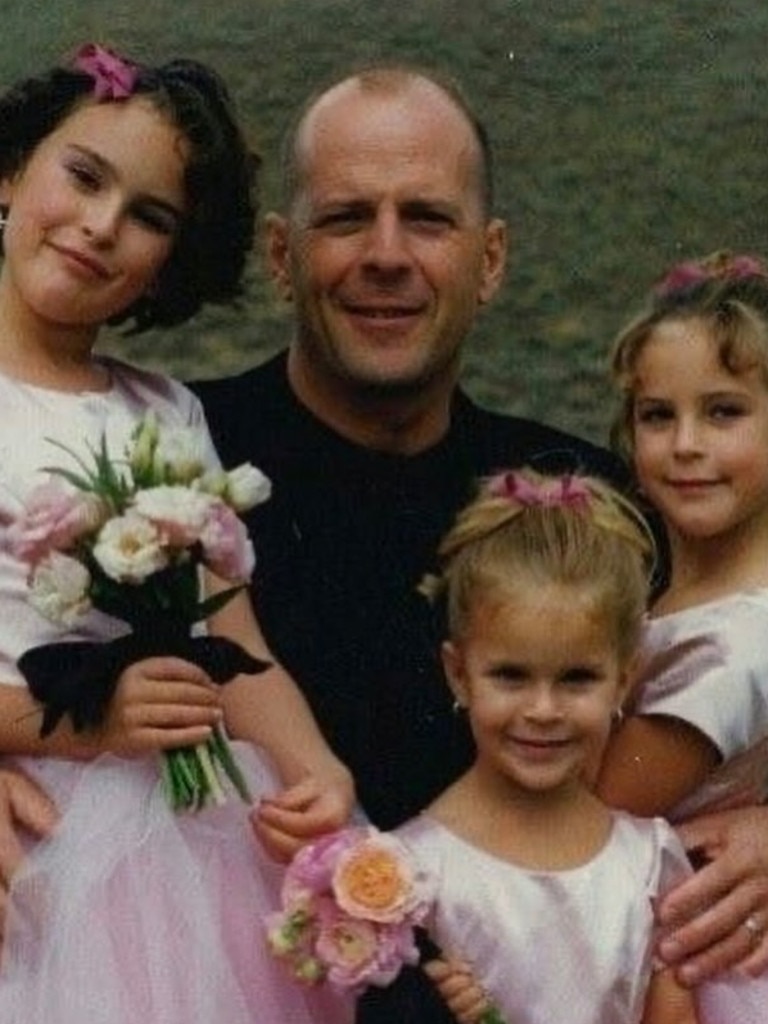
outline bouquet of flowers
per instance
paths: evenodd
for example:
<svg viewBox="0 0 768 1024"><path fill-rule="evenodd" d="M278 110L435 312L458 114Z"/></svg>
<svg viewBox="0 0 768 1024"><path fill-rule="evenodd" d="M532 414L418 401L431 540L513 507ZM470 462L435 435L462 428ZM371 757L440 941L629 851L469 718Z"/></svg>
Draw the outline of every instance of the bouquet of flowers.
<svg viewBox="0 0 768 1024"><path fill-rule="evenodd" d="M267 919L267 942L273 954L285 962L296 979L313 985L326 979L333 985L359 993L369 985L385 986L395 978L404 964L416 964L419 958L414 929L424 921L430 907L431 893L427 878L417 869L406 847L394 836L382 833L371 827L352 827L327 835L301 849L287 869L282 888L282 910Z"/></svg>
<svg viewBox="0 0 768 1024"><path fill-rule="evenodd" d="M65 642L43 645L26 652L18 662L33 694L44 706L41 736L49 734L66 713L77 731L102 723L121 671L135 661L154 655L178 655L201 665L216 682L223 683L240 672L260 672L268 667L225 638L192 635L192 626L218 610L247 583L254 566L253 548L238 514L270 497L270 481L248 463L230 471L205 469L203 437L192 429L161 429L151 412L137 425L122 461L111 460L104 437L88 463L56 441L50 441L73 457L78 468L45 467L51 478L31 492L22 515L7 528L5 545L14 556L29 566L29 601L49 620L69 627L93 608L126 622L131 632L107 643ZM219 804L226 799L221 771L245 801L251 799L223 732L217 726L207 743L164 753L163 780L173 809L198 809L212 799ZM200 595L201 566L234 585L204 600Z"/></svg>
<svg viewBox="0 0 768 1024"><path fill-rule="evenodd" d="M442 954L422 928L434 900L434 886L401 840L372 826L349 827L322 837L302 848L287 868L281 894L282 909L266 918L267 942L272 954L285 963L295 979L309 985L325 982L358 996L370 985L384 987L393 982L404 965L417 965L421 959L432 959ZM480 1024L506 1024L496 1008L491 1004L481 1017Z"/></svg>

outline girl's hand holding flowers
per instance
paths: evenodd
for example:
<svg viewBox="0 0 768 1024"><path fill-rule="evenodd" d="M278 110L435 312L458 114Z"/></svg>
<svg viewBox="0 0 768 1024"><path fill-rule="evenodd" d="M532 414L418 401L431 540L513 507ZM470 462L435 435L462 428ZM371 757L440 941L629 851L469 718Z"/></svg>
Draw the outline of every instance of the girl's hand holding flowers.
<svg viewBox="0 0 768 1024"><path fill-rule="evenodd" d="M51 478L29 496L24 511L5 531L8 552L28 567L29 602L43 615L67 630L93 609L124 622L128 631L109 643L61 642L31 649L19 658L19 667L44 711L40 735L45 738L67 714L86 747L128 754L164 750L163 779L173 809L198 809L211 799L220 804L227 798L222 783L225 776L245 801L251 799L222 729L221 698L213 684L221 684L242 673L255 674L269 666L229 639L193 634L192 626L221 610L247 583L254 566L254 551L239 513L270 497L270 481L248 463L229 471L206 468L204 435L186 427L162 430L151 412L137 425L123 459L112 459L105 438L87 461L65 448L76 464L73 468L48 467ZM200 591L203 568L226 582L227 587L205 598Z"/></svg>
<svg viewBox="0 0 768 1024"><path fill-rule="evenodd" d="M200 667L183 659L171 657L153 657L134 663L124 670L120 677L103 725L95 730L95 738L102 749L124 756L136 756L152 752L197 745L210 739L214 727L221 723L223 715L220 689Z"/></svg>
<svg viewBox="0 0 768 1024"><path fill-rule="evenodd" d="M337 769L322 779L318 774L308 775L272 798L262 800L250 815L255 835L270 856L279 861L287 862L309 841L323 834L340 829L349 818L354 802L354 786L350 774Z"/></svg>

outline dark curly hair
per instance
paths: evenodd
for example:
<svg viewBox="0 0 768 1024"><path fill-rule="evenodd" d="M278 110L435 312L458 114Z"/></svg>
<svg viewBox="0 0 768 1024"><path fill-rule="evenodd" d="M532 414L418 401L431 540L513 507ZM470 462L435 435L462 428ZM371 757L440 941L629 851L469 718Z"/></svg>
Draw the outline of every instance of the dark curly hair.
<svg viewBox="0 0 768 1024"><path fill-rule="evenodd" d="M191 151L185 170L187 209L170 257L163 268L151 297L143 297L109 321L113 324L126 324L133 334L154 326L168 326L186 321L206 302L220 303L234 299L241 292L243 270L253 243L256 215L255 183L260 160L249 148L236 121L230 96L219 74L197 61L180 59L156 67L138 65L136 83L130 95L146 97L187 139ZM45 74L21 81L0 97L0 180L14 176L24 165L38 145L84 100L94 95L94 81L89 73L59 66Z"/></svg>

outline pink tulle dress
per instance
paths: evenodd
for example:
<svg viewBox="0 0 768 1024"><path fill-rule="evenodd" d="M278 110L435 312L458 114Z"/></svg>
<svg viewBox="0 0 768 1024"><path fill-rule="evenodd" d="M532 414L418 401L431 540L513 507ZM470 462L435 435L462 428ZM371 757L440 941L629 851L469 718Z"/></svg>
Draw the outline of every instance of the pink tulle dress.
<svg viewBox="0 0 768 1024"><path fill-rule="evenodd" d="M235 796L225 805L193 814L173 814L159 786L159 758L124 760L108 755L87 764L51 758L18 761L55 799L62 817L52 838L33 845L12 884L5 941L0 962L0 1023L5 1024L347 1024L353 1018L350 1002L298 987L266 950L264 916L277 908L282 871L262 854L249 827L247 807ZM62 465L63 454L45 440L52 437L82 453L87 442L96 447L105 432L111 452L121 454L136 422L152 407L162 424L205 427L199 403L186 389L170 380L109 361L111 387L107 393L63 393L24 385L0 375L0 405L3 409L3 431L0 440L0 523L17 515L45 465ZM64 639L107 640L123 630L120 623L95 613L69 634L42 618L26 601L26 569L0 551L0 684L24 685L14 662L30 646ZM233 746L256 799L280 787L264 753L240 742Z"/></svg>
<svg viewBox="0 0 768 1024"><path fill-rule="evenodd" d="M768 790L768 588L732 594L721 599L646 621L641 648L635 714L666 714L691 723L717 746L723 762L696 791L688 795L668 816L677 823L710 811L765 802ZM757 979L747 979L732 973L716 981L703 984L697 990L701 1024L765 1024L768 1019L768 972Z"/></svg>

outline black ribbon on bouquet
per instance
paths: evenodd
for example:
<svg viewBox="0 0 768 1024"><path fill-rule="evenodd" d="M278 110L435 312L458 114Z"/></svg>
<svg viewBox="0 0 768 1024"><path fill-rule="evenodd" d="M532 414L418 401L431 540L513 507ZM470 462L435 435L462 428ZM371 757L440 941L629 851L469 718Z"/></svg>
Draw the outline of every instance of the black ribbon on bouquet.
<svg viewBox="0 0 768 1024"><path fill-rule="evenodd" d="M44 708L40 734L43 739L52 732L63 717L68 714L76 732L102 724L122 672L135 662L154 656L175 656L196 664L217 684L224 684L240 673L255 674L268 670L270 663L253 657L235 642L223 637L190 636L188 626L180 627L153 622L134 627L133 632L111 641L97 642L80 641L52 643L29 649L17 662L32 694Z"/></svg>

